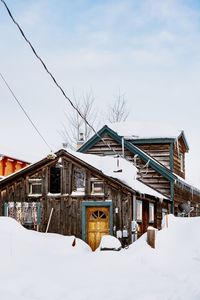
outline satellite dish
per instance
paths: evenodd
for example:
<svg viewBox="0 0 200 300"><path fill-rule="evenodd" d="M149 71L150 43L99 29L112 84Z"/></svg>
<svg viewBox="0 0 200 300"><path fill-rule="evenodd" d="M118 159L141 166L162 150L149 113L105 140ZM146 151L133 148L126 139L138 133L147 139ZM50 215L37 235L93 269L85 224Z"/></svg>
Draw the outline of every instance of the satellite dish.
<svg viewBox="0 0 200 300"><path fill-rule="evenodd" d="M188 214L189 213L193 210L191 206L187 203L182 203L178 205L178 208L182 214L183 213Z"/></svg>

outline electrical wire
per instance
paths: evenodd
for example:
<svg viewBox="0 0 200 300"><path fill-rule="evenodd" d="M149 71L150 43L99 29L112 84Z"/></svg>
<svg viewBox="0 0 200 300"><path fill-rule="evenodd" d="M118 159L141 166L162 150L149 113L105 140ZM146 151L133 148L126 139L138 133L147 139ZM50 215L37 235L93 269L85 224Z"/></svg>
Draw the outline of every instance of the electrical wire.
<svg viewBox="0 0 200 300"><path fill-rule="evenodd" d="M21 34L30 47L36 57L41 63L43 66L45 70L49 75L55 84L61 92L67 101L69 102L73 109L77 110L76 111L79 115L92 130L110 150L116 155L124 158L128 161L130 162L128 159L121 154L120 154L106 142L104 138L100 136L100 135L88 121L86 117L84 117L80 111L74 104L70 98L68 97L63 89L58 83L55 77L54 76L47 67L45 63L41 57L38 54L32 44L28 39L24 33L22 29L18 23L14 18L10 10L4 0L1 0L1 1L4 5L10 17L14 23L18 28ZM149 165L149 160L142 169Z"/></svg>
<svg viewBox="0 0 200 300"><path fill-rule="evenodd" d="M95 129L88 121L86 117L84 117L77 107L74 104L70 98L68 97L63 89L57 81L53 74L50 71L47 67L44 61L38 54L32 44L28 39L22 29L18 22L15 20L12 14L5 1L3 0L0 1L4 4L4 5L10 17L14 23L18 28L21 34L30 47L32 51L36 57L41 63L45 70L49 75L55 84L61 92L67 101L69 102L73 109L77 110L76 111L79 115L92 130L102 141L108 148L116 154L118 154L109 144L105 142L104 138L101 137Z"/></svg>
<svg viewBox="0 0 200 300"><path fill-rule="evenodd" d="M27 118L34 128L39 135L46 145L50 150L52 152L53 152L50 146L45 139L36 126L29 116L24 108L16 96L11 88L2 74L0 72L0 75L3 81L9 90L15 100L20 107L23 112L26 116Z"/></svg>

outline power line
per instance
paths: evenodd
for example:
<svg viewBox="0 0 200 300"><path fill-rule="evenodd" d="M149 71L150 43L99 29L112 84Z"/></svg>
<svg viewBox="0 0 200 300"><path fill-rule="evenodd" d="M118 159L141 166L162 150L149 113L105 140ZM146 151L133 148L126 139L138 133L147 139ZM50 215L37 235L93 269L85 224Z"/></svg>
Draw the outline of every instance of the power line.
<svg viewBox="0 0 200 300"><path fill-rule="evenodd" d="M53 152L51 148L40 132L36 126L27 113L18 99L15 95L12 89L11 89L3 75L0 72L0 75L5 84L11 93L13 97L17 103L20 107L23 112L26 116L27 118L34 128L39 135L50 150L52 152Z"/></svg>
<svg viewBox="0 0 200 300"><path fill-rule="evenodd" d="M4 0L1 0L1 1L4 5L10 17L14 23L18 28L23 37L28 44L32 50L37 59L40 61L46 71L52 79L53 81L59 89L67 101L69 102L73 109L77 110L76 111L85 122L92 130L101 140L111 151L119 157L120 157L123 156L118 153L107 143L106 142L88 121L86 117L85 118L76 106L75 106L71 100L66 94L53 75L49 70L46 65L42 59L37 53L30 41L27 38L22 29L18 23L14 18L12 14ZM31 120L30 120L32 124L42 138L46 145L50 148L49 146L35 126ZM130 162L126 157L124 157L126 160ZM147 162L147 167L149 163L150 162Z"/></svg>
<svg viewBox="0 0 200 300"><path fill-rule="evenodd" d="M94 128L88 121L86 117L84 117L77 107L73 104L72 100L68 97L63 89L58 83L55 77L54 76L47 67L45 63L41 57L38 54L32 44L28 39L22 29L18 22L15 20L12 14L5 1L3 0L0 1L4 4L4 5L10 17L14 23L18 28L21 34L30 47L32 51L36 57L40 62L53 81L59 89L67 101L69 102L73 109L77 110L76 111L79 115L92 130L102 141L108 148L116 154L118 154L109 144L105 142L104 138L102 138Z"/></svg>

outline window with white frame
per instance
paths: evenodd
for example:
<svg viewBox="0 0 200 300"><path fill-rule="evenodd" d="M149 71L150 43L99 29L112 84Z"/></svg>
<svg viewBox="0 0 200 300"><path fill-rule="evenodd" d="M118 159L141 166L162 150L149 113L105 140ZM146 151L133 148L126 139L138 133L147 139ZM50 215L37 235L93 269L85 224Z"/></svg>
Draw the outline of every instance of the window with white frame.
<svg viewBox="0 0 200 300"><path fill-rule="evenodd" d="M38 179L34 178L36 179L29 179L29 195L41 195L42 193L42 179Z"/></svg>
<svg viewBox="0 0 200 300"><path fill-rule="evenodd" d="M99 178L91 178L91 194L104 194L104 185L103 181L99 180L97 179Z"/></svg>
<svg viewBox="0 0 200 300"><path fill-rule="evenodd" d="M154 223L154 203L149 203L149 223Z"/></svg>
<svg viewBox="0 0 200 300"><path fill-rule="evenodd" d="M136 218L138 222L142 222L142 201L140 200L136 200Z"/></svg>

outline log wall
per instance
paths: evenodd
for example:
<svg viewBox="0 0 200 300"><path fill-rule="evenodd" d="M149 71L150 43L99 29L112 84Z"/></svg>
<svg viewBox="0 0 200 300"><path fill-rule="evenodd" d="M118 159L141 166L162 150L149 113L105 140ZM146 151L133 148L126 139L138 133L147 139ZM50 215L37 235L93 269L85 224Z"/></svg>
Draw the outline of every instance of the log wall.
<svg viewBox="0 0 200 300"><path fill-rule="evenodd" d="M181 177L185 179L185 153L186 151L185 146L182 139L179 139L174 145L174 154L173 159L174 173ZM183 170L181 170L181 161L180 157L181 153L183 156Z"/></svg>
<svg viewBox="0 0 200 300"><path fill-rule="evenodd" d="M170 197L170 182L159 173L147 165L146 162L142 161L139 157L135 158L134 157L133 153L125 149L124 153L126 158L134 164L139 170L138 175L141 181L147 184L161 193L169 197ZM137 147L151 155L156 159L160 159L160 162L164 164L165 166L169 167L170 162L169 153L169 145L137 145ZM88 154L105 155L115 155L102 141L98 141L96 144L87 151ZM105 142L109 144L117 153L122 154L122 147L116 142L107 134L103 137ZM159 146L161 148L159 151Z"/></svg>

